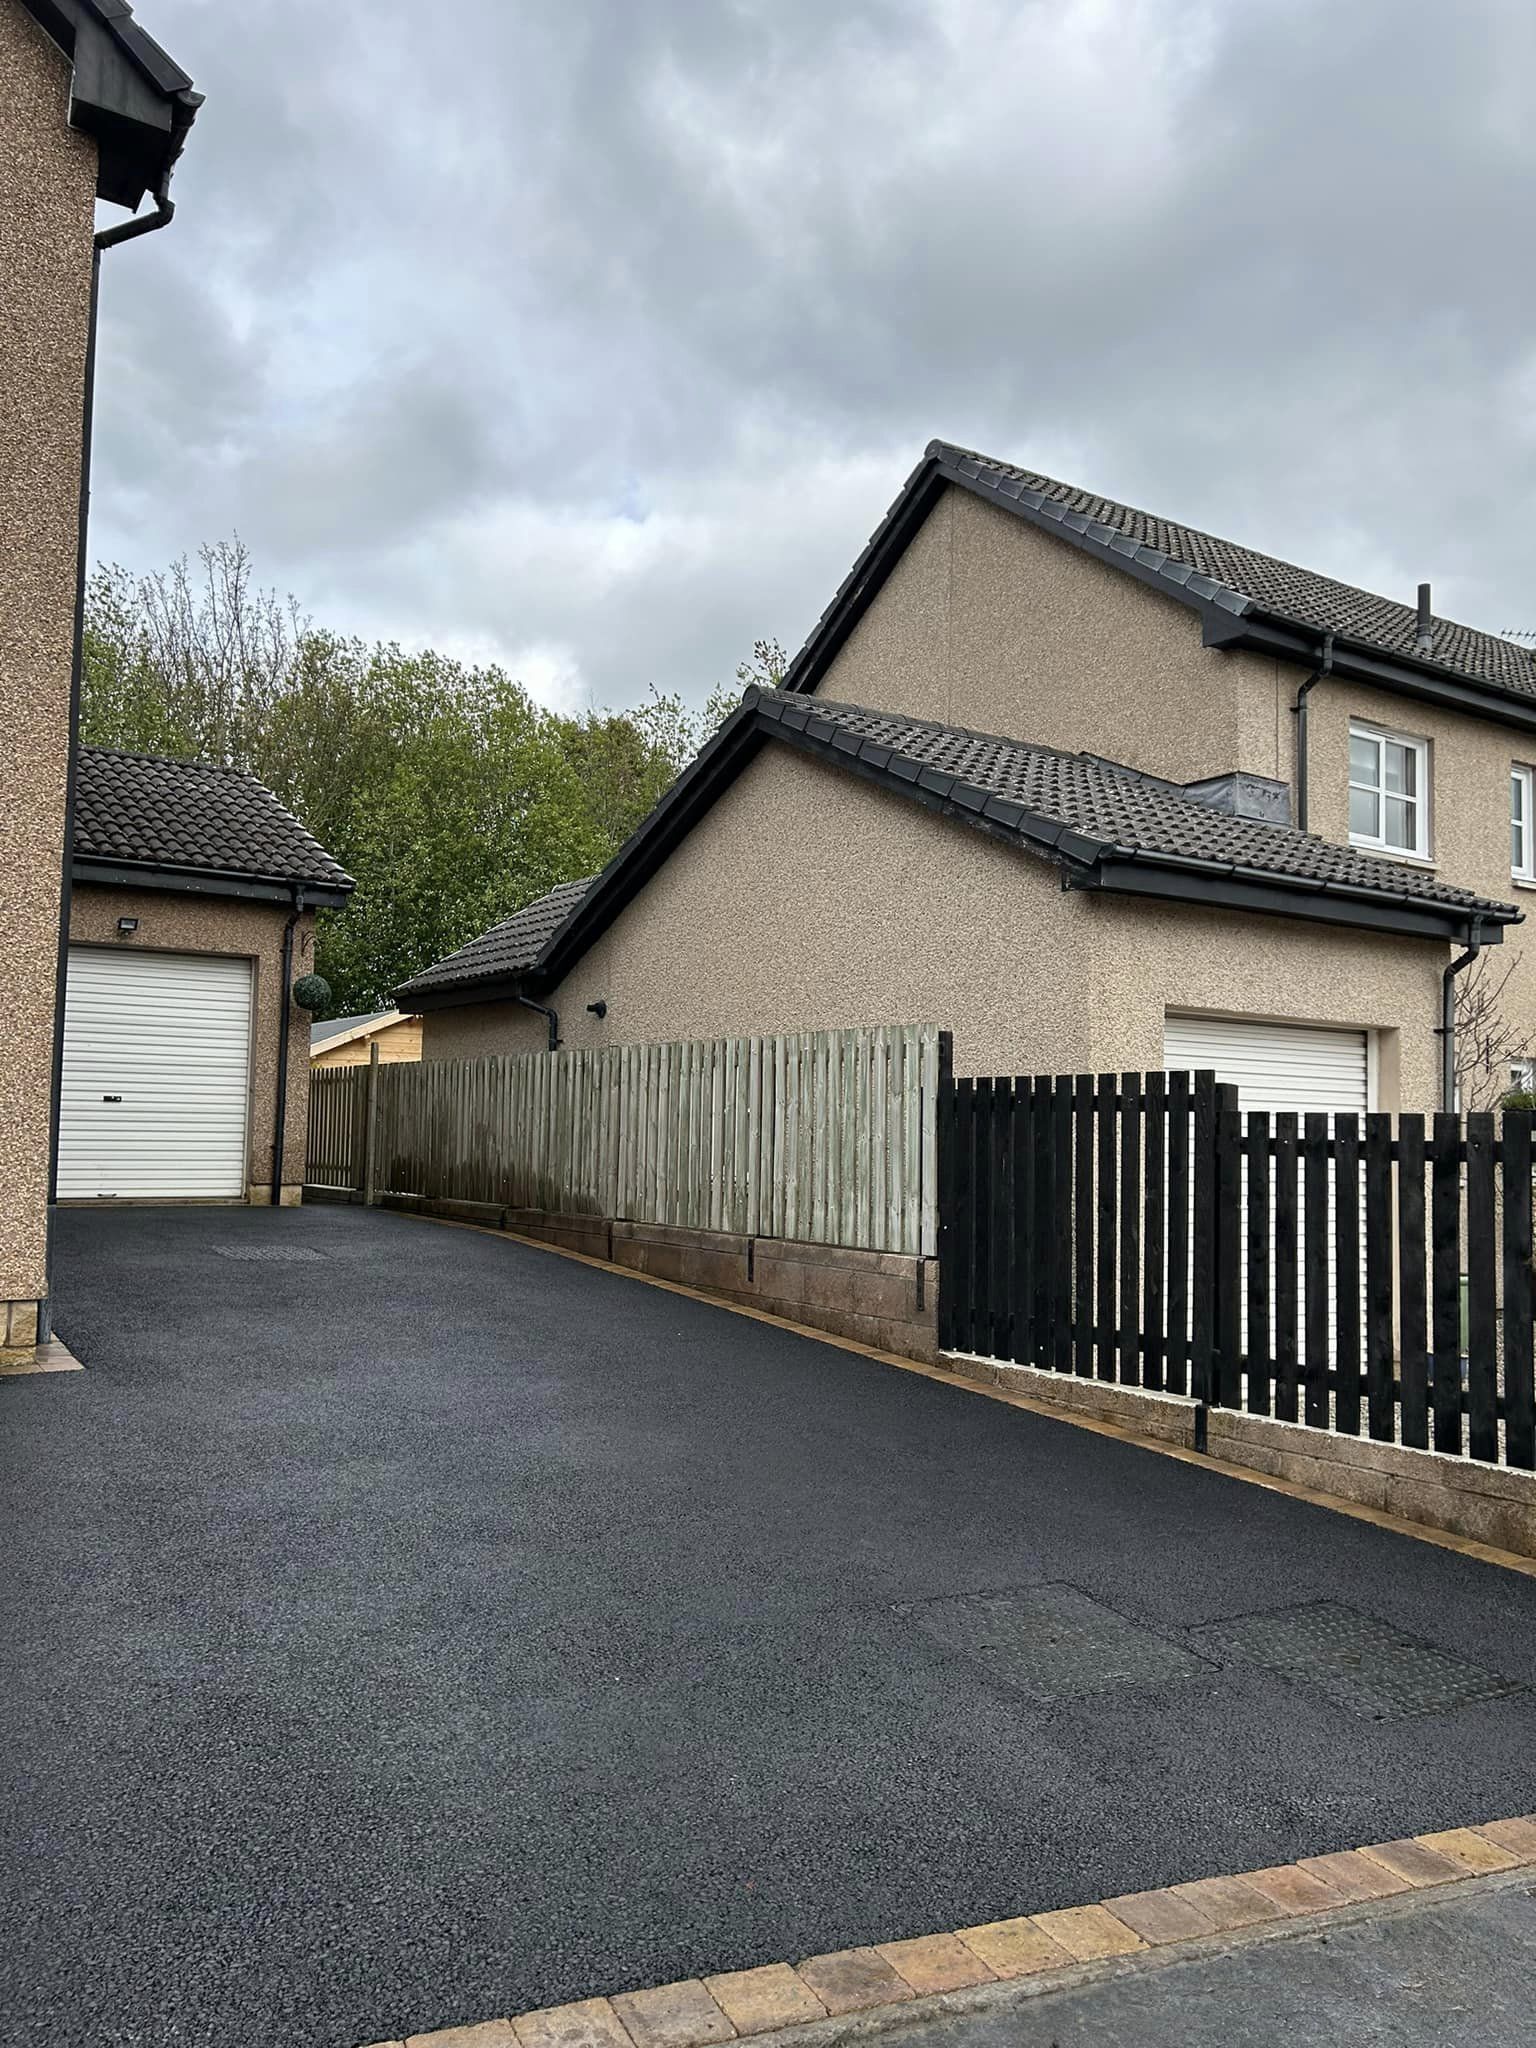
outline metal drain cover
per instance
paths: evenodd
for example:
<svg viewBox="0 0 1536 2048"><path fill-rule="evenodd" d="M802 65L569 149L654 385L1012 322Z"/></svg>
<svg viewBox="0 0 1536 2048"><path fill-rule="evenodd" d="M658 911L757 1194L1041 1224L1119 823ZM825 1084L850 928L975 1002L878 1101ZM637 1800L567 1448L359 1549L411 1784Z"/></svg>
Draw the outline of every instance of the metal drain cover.
<svg viewBox="0 0 1536 2048"><path fill-rule="evenodd" d="M1201 1659L1068 1585L1049 1584L1020 1590L956 1596L903 1605L892 1610L948 1649L974 1659L1001 1681L1043 1700L1088 1696L1125 1687L1153 1687L1192 1676L1206 1668Z"/></svg>
<svg viewBox="0 0 1536 2048"><path fill-rule="evenodd" d="M1213 1650L1226 1650L1257 1663L1288 1679L1317 1688L1336 1705L1364 1718L1387 1720L1445 1712L1467 1704L1501 1698L1523 1690L1521 1685L1463 1660L1385 1622L1333 1601L1318 1601L1246 1616L1193 1631L1194 1639Z"/></svg>
<svg viewBox="0 0 1536 2048"><path fill-rule="evenodd" d="M214 1246L217 1254L231 1260L254 1262L321 1262L324 1255L305 1247L272 1245Z"/></svg>

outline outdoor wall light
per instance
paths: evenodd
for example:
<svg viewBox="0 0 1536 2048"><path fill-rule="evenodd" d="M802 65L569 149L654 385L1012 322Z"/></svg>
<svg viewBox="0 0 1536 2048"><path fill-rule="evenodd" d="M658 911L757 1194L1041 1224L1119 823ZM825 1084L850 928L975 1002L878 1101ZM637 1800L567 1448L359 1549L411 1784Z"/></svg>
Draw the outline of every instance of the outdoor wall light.
<svg viewBox="0 0 1536 2048"><path fill-rule="evenodd" d="M117 919L117 931L122 935L131 935L139 929L139 918L124 916Z"/></svg>
<svg viewBox="0 0 1536 2048"><path fill-rule="evenodd" d="M601 1021L607 1016L608 1006L605 1000L600 999L586 1006L587 1011Z"/></svg>

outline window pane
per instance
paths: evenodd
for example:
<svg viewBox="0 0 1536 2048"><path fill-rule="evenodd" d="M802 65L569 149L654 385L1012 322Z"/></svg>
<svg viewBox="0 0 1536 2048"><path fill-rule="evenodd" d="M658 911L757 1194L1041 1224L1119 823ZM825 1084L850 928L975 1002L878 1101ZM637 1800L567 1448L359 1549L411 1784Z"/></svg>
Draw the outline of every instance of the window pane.
<svg viewBox="0 0 1536 2048"><path fill-rule="evenodd" d="M1388 792L1398 793L1411 797L1417 795L1417 754L1414 748L1395 742L1388 742L1385 747L1385 787Z"/></svg>
<svg viewBox="0 0 1536 2048"><path fill-rule="evenodd" d="M1410 798L1389 795L1385 800L1385 825L1384 840L1392 847L1408 851L1416 851L1416 805Z"/></svg>
<svg viewBox="0 0 1536 2048"><path fill-rule="evenodd" d="M1511 779L1511 818L1516 823L1523 822L1525 809L1525 783L1523 775L1519 772L1514 772Z"/></svg>
<svg viewBox="0 0 1536 2048"><path fill-rule="evenodd" d="M1351 834L1375 839L1380 836L1379 819L1380 815L1379 800L1375 793L1352 788L1350 792L1349 813L1349 825Z"/></svg>
<svg viewBox="0 0 1536 2048"><path fill-rule="evenodd" d="M1513 819L1511 829L1511 868L1516 873L1524 873L1526 866L1524 847L1524 828L1518 819Z"/></svg>
<svg viewBox="0 0 1536 2048"><path fill-rule="evenodd" d="M1350 773L1352 781L1373 786L1379 782L1378 742L1369 737L1352 733L1350 741Z"/></svg>

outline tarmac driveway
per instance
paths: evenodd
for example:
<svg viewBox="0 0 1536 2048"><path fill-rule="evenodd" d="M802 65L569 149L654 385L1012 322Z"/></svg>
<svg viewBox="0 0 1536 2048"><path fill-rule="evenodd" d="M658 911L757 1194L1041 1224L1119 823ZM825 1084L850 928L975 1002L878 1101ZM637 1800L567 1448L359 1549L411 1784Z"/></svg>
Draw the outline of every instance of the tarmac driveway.
<svg viewBox="0 0 1536 2048"><path fill-rule="evenodd" d="M530 2006L1075 1902L1536 1807L1536 1693L1536 1647L1536 1583L545 1252L385 1213L324 1209L71 1212L62 1225L58 1326L90 1371L0 1382L6 1568L0 1579L0 1705L8 1770L0 1823L0 2040L337 2048ZM1364 1630L1321 1683L1296 1663Z"/></svg>

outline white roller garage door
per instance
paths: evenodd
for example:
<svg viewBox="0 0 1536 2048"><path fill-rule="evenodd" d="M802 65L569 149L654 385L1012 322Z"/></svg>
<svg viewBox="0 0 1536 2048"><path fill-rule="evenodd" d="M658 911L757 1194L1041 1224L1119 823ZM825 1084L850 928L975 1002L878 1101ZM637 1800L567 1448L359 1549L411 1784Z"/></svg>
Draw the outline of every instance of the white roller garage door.
<svg viewBox="0 0 1536 2048"><path fill-rule="evenodd" d="M1237 1085L1240 1111L1352 1114L1362 1118L1371 1106L1368 1034L1344 1029L1168 1015L1165 1025L1165 1065L1171 1071L1214 1069L1219 1081ZM1337 1337L1338 1307L1333 1256L1336 1242L1335 1201L1330 1181L1328 1212L1330 1350ZM1305 1329L1306 1295L1304 1275L1297 1274L1299 1328ZM1239 1241L1247 1243L1246 1163ZM1246 1298L1242 1310L1242 1342L1249 1342ZM1300 1228L1305 1229L1306 1200L1303 1192L1300 1204Z"/></svg>
<svg viewBox="0 0 1536 2048"><path fill-rule="evenodd" d="M1351 1113L1363 1116L1369 1107L1369 1066L1367 1036L1364 1032L1333 1028L1168 1015L1165 1027L1165 1065L1170 1071L1214 1069L1219 1080L1238 1086L1240 1110Z"/></svg>
<svg viewBox="0 0 1536 2048"><path fill-rule="evenodd" d="M212 1198L245 1194L251 1027L251 963L237 959L72 947L67 976L58 1180L59 1198Z"/></svg>

